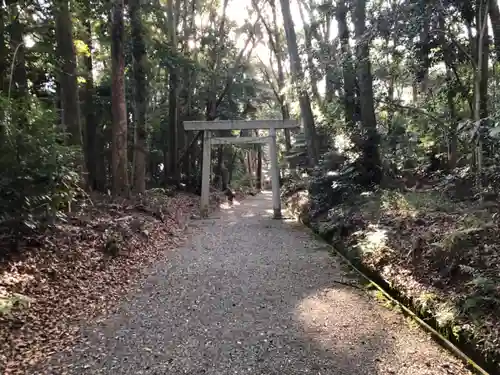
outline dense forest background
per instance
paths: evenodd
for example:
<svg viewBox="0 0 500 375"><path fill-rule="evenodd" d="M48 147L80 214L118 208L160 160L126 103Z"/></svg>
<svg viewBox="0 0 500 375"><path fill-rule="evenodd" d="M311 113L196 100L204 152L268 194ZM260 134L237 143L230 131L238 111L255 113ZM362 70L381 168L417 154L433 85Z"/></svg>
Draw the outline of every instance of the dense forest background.
<svg viewBox="0 0 500 375"><path fill-rule="evenodd" d="M56 213L84 191L110 192L113 196L128 196L154 186L196 185L200 167L201 135L183 131L183 120L280 118L300 117L303 133L297 140L285 133L282 148L289 151L294 141L297 149L287 155L295 165L317 165L328 145L346 154L360 155L369 182L379 183L385 170L393 173L430 162L435 169L468 165L477 172L495 164L497 76L495 66L500 42L498 5L494 2L344 1L299 1L295 3L253 0L238 9L228 1L179 1L171 3L102 2L3 2L0 17L2 141L2 222L17 221L29 227L41 215ZM231 173L256 175L258 151L219 147L214 160L215 175L221 176L223 167ZM306 153L305 160L296 160L301 153ZM236 23L227 12L238 15Z"/></svg>
<svg viewBox="0 0 500 375"><path fill-rule="evenodd" d="M308 191L307 215L333 237L339 222L351 222L334 208L367 189L379 198L378 208L390 209L391 219L418 220L416 212L452 211L497 200L500 92L500 12L497 0L149 0L70 0L0 0L0 252L4 274L25 247L42 247L40 239L68 220L74 210L119 202L139 201L144 212L144 199L152 190L166 198L181 190L199 194L203 134L183 131L183 121L226 119L300 119L301 131L280 133L281 174L289 196L299 191ZM455 335L457 325L471 335L492 330L491 312L500 306L495 272L484 265L495 261L489 246L489 254L478 253L474 242L474 258L458 258L447 253L429 255L429 259L447 259L447 265L417 263L428 254L412 243L397 260L412 259L414 276L425 268L465 287L460 291L475 298L475 307L464 307L462 295L453 297L456 318L443 324ZM261 187L265 152L256 146L220 146L213 154L213 187ZM455 231L463 231L465 225L489 229L473 233L474 238L490 230L497 217L490 205L487 217L463 225L464 211L457 213ZM0 282L0 296L6 312L12 301L13 284ZM424 290L449 302L451 293L430 282ZM447 227L444 219L424 219L436 224L441 236ZM496 341L489 337L486 352L499 354ZM245 131L235 133L221 131L220 136L252 135ZM474 317L474 333L462 327ZM451 203L443 210L443 191ZM103 246L109 250L111 241L107 234ZM478 305L489 309L477 317ZM22 350L12 345L12 354ZM163 220L164 213L152 212Z"/></svg>

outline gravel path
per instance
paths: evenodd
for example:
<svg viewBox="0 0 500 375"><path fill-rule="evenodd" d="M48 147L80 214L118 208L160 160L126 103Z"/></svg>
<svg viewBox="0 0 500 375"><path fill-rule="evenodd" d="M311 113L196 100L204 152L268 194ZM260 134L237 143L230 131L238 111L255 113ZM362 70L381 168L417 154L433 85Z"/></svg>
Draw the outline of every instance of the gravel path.
<svg viewBox="0 0 500 375"><path fill-rule="evenodd" d="M104 374L318 374L353 375L389 374L408 375L441 374L469 374L456 359L442 350L423 332L407 323L401 315L385 308L359 289L339 284L334 281L353 282L338 261L330 256L324 244L311 238L307 232L294 224L270 219L271 195L264 193L216 214L214 218L196 222L189 245L165 256L165 260L147 272L149 277L123 303L117 313L99 324L86 328L84 337L72 354L55 359L53 368L39 373Z"/></svg>

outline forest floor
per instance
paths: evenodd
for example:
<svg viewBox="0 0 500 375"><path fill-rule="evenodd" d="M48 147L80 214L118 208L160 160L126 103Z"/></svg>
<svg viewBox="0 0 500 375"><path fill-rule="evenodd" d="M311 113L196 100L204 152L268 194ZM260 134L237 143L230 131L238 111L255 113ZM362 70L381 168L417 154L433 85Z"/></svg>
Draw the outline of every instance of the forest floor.
<svg viewBox="0 0 500 375"><path fill-rule="evenodd" d="M499 204L495 202L451 199L448 188L443 188L442 180L439 184L423 186L417 189L383 190L374 193L361 195L331 209L328 213L311 221L310 226L350 259L384 282L410 304L414 310L440 328L440 331L463 347L479 355L479 359L493 367L496 374L499 370L500 344L500 246L499 240L500 230ZM303 213L309 203L308 193L304 190L296 192L288 198L288 204L297 213Z"/></svg>
<svg viewBox="0 0 500 375"><path fill-rule="evenodd" d="M19 252L6 252L0 262L0 374L26 374L26 369L44 361L53 354L70 347L78 334L80 323L105 316L115 309L117 303L142 276L140 272L167 251L178 248L185 240L185 229L199 211L199 197L185 193L167 194L161 189L148 191L143 197L132 200L113 201L105 196L94 196L82 204L52 229L24 239ZM212 208L217 207L223 196L212 192ZM242 194L238 193L236 199L243 199Z"/></svg>

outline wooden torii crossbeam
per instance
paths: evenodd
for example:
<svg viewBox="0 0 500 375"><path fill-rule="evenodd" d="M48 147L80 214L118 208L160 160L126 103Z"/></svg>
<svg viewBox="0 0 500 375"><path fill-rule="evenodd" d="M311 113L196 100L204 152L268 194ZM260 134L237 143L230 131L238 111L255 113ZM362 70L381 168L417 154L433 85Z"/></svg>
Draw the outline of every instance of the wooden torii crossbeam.
<svg viewBox="0 0 500 375"><path fill-rule="evenodd" d="M271 171L273 202L273 218L278 219L282 218L281 210L278 156L276 138L276 129L295 128L299 127L298 121L294 120L219 120L215 121L184 121L184 129L187 131L203 131L203 152L202 175L202 186L200 206L201 217L205 217L208 213L209 199L209 184L211 169L211 145L230 144L261 143L268 143L270 147ZM269 136L265 137L254 136L244 137L213 137L211 132L219 130L254 130L257 129L269 129Z"/></svg>

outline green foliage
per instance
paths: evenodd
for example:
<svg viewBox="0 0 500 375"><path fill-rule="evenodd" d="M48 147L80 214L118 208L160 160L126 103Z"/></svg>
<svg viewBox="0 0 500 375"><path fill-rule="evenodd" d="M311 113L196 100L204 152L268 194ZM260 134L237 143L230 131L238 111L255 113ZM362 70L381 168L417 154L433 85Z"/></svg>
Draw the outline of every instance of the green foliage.
<svg viewBox="0 0 500 375"><path fill-rule="evenodd" d="M61 215L63 211L67 209L80 191L80 176L76 168L77 162L81 160L81 156L77 148L64 145L64 134L55 124L56 117L51 109L44 108L42 104L35 101L18 103L0 98L0 112L4 117L2 121L2 133L0 137L0 146L2 150L0 157L0 168L2 172L0 179L0 225L7 226L15 231L35 230L47 219Z"/></svg>

